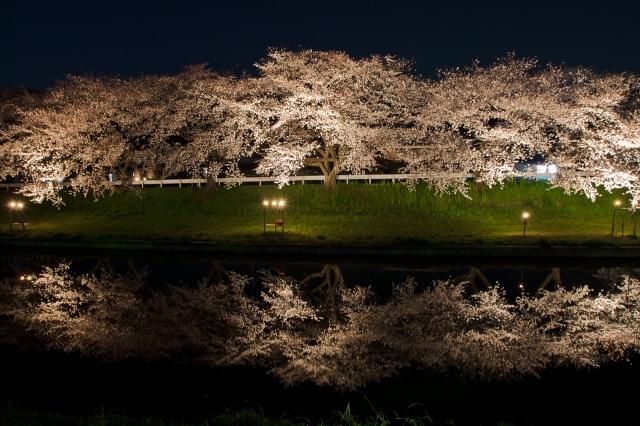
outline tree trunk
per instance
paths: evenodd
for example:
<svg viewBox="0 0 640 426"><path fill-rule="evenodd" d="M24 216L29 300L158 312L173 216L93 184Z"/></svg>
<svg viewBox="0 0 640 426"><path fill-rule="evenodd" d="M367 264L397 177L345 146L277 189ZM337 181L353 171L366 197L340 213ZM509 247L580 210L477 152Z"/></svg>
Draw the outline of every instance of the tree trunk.
<svg viewBox="0 0 640 426"><path fill-rule="evenodd" d="M476 190L481 191L483 190L483 184L482 173L478 171L475 171L474 174L474 178L475 186Z"/></svg>
<svg viewBox="0 0 640 426"><path fill-rule="evenodd" d="M217 191L218 187L216 180L216 176L211 175L213 174L208 174L205 186L205 191L208 192L213 191L211 190Z"/></svg>
<svg viewBox="0 0 640 426"><path fill-rule="evenodd" d="M215 155L210 155L209 162L209 173L207 174L206 183L204 189L201 191L203 196L209 194L213 192L217 192L218 188L218 185L216 181L217 176L210 172L212 168L211 164L215 162L218 158L217 154Z"/></svg>
<svg viewBox="0 0 640 426"><path fill-rule="evenodd" d="M320 168L324 176L324 183L325 189L334 189L337 185L337 175L342 158L340 146L336 144L332 144L327 146L326 144L324 148L315 148L315 151L319 153L323 158L309 158L305 160L305 165L315 166Z"/></svg>

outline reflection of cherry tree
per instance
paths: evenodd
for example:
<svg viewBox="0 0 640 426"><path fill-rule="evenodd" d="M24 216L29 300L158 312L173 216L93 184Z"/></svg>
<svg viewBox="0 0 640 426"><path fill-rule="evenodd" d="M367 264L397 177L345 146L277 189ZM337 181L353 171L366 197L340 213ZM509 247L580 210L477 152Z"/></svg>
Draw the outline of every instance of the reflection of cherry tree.
<svg viewBox="0 0 640 426"><path fill-rule="evenodd" d="M605 293L594 295L587 288L543 290L536 296L521 295L514 304L507 301L499 285L468 296L465 291L466 282L439 281L419 292L413 278L394 286L390 297L383 301L368 287L347 288L338 267L332 264L302 280L262 271L262 295L253 298L243 292L249 279L229 271L217 282L201 281L194 286L168 286L154 291L146 285L145 271L132 270L124 275L108 273L72 276L66 263L54 268L46 268L33 282L7 278L0 283L0 316L28 330L51 347L110 360L137 358L150 360L169 359L219 366L263 365L285 384L293 385L308 381L341 389L353 389L400 373L408 368L450 371L486 379L504 379L534 374L553 365L598 366L610 360L623 359L640 348L640 329L636 318L640 313L640 281L628 277ZM2 329L0 336L10 341L11 334ZM306 287L320 277L321 285ZM220 269L213 264L211 278Z"/></svg>
<svg viewBox="0 0 640 426"><path fill-rule="evenodd" d="M301 289L310 285L310 281L316 278L322 278L322 282L316 285L307 292L307 298L310 299L317 295L324 295L324 300L320 302L320 307L328 308L330 307L334 321L338 321L337 317L338 305L338 291L346 289L345 282L340 269L337 265L325 265L321 271L317 273L313 273L309 275L298 284Z"/></svg>
<svg viewBox="0 0 640 426"><path fill-rule="evenodd" d="M503 300L497 290L481 293L469 300L464 297L464 284L456 286L441 282L425 292L415 293L415 282L409 280L403 284L395 287L392 298L384 304L376 304L375 295L370 289L359 287L339 292L339 321L326 320L308 315L304 320L300 319L293 327L280 330L278 335L269 335L266 339L276 339L279 344L287 343L284 362L271 365L271 370L287 384L296 384L308 380L321 385L328 385L343 389L352 389L396 374L404 368L412 366L434 369L456 368L467 374L477 374L487 377L507 377L513 374L527 374L539 369L545 354L537 352L542 338L534 330L528 331L523 321L518 319L517 313ZM283 286L287 281L280 279L278 285ZM322 322L327 324L318 330Z"/></svg>
<svg viewBox="0 0 640 426"><path fill-rule="evenodd" d="M46 268L31 285L14 279L14 285L9 285L8 279L3 282L5 293L10 292L12 298L20 301L20 306L3 306L5 312L10 312L14 319L48 342L50 346L68 352L77 352L110 360L115 360L132 357L153 360L169 358L193 361L206 360L215 365L242 349L253 340L252 334L261 329L260 322L247 316L256 315L250 300L243 295L247 279L231 272L228 282L211 284L202 281L194 287L187 288L170 286L163 291L152 291L146 286L146 271L129 272L123 276L104 271L98 278L93 273L75 277L70 274L68 263L55 268Z"/></svg>
<svg viewBox="0 0 640 426"><path fill-rule="evenodd" d="M547 285L553 280L555 285L556 291L560 285L561 287L562 283L560 272L560 268L554 267L551 272L541 283L538 287L535 294L536 297L541 295L544 290L545 290Z"/></svg>
<svg viewBox="0 0 640 426"><path fill-rule="evenodd" d="M469 287L474 294L478 293L478 289L476 285L476 278L479 278L482 282L487 290L491 289L493 286L489 282L482 272L478 267L471 267L468 272L458 277L453 280L455 282L461 282L465 283L467 287Z"/></svg>
<svg viewBox="0 0 640 426"><path fill-rule="evenodd" d="M584 287L569 291L562 288L553 292L544 292L541 298L524 298L519 301L518 306L524 317L549 340L549 354L557 363L581 366L597 366L611 360L626 359L629 352L637 352L640 334L637 319L640 296L640 281L627 277L624 284L615 287L610 293L591 297L588 289Z"/></svg>
<svg viewBox="0 0 640 426"><path fill-rule="evenodd" d="M608 359L621 359L630 351L637 350L640 330L633 318L638 312L640 282L630 279L622 286L612 293L592 296L586 287L573 290L542 291L539 298L522 296L515 305L508 303L498 286L465 298L465 283L438 282L425 291L415 292L416 283L411 279L395 287L391 298L383 304L376 303L375 294L368 288L340 289L337 293L339 308L337 318L323 318L318 310L308 309L314 304L299 292L299 283L294 280L266 274L265 282L269 291L269 323L275 331L263 337L265 345L280 349L279 357L270 357L268 367L288 385L308 381L344 389L352 389L394 375L408 367L448 370L453 369L463 374L490 379L508 378L537 373L542 369L557 364L570 364L579 366L600 365ZM293 318L292 312L306 312L278 326L272 318Z"/></svg>

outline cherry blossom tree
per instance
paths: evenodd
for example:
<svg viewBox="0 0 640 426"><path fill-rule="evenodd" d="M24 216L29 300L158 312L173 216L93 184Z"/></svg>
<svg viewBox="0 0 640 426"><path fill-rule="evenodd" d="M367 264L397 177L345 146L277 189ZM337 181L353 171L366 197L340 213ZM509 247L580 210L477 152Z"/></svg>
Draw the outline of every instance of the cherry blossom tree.
<svg viewBox="0 0 640 426"><path fill-rule="evenodd" d="M5 175L21 173L26 183L21 192L39 202L47 199L59 206L62 202L59 193L62 180L68 180L74 190L97 195L114 188L113 176L126 185L132 179L126 172L132 164L146 171L162 165L165 177L183 171L194 177L215 176L226 166L231 176L238 176L237 159L251 154L249 134L241 122L248 116L234 97L239 97L236 78L220 76L205 70L203 66L194 66L175 76L145 76L126 80L117 78L86 76L69 78L48 91L41 103L32 108L19 111L20 120L4 129L0 153Z"/></svg>
<svg viewBox="0 0 640 426"><path fill-rule="evenodd" d="M597 195L596 186L603 185L606 190L627 187L633 199L637 199L638 162L637 157L638 123L637 108L634 100L637 77L629 75L597 75L585 69L569 69L551 66L538 71L535 60L517 59L511 55L485 69L476 62L471 68L443 71L437 80L424 85L426 106L416 120L423 133L417 139L396 146L395 156L406 163L404 170L444 191L451 189L465 192L464 175L473 171L478 179L491 185L501 182L514 170L514 163L530 160L539 154L558 167L559 173L553 184L570 192L583 192L593 200Z"/></svg>
<svg viewBox="0 0 640 426"><path fill-rule="evenodd" d="M270 140L258 168L259 173L277 175L280 185L286 184L289 174L305 165L317 166L321 169L327 186L335 186L338 172L345 170L358 174L376 166L376 159L383 157L391 130L405 125L419 100L413 87L421 83L408 75L408 62L390 57L375 56L368 59L356 60L341 52L322 52L310 50L296 52L272 49L265 60L256 65L261 71L260 84L263 90L262 97L255 105L268 125Z"/></svg>
<svg viewBox="0 0 640 426"><path fill-rule="evenodd" d="M553 184L571 193L580 192L595 200L599 185L606 189L627 188L634 203L640 200L640 185L638 163L640 84L637 76L626 74L599 75L585 69L551 66L539 70L536 61L508 56L485 68L476 63L470 68L443 71L435 81L409 76L409 62L387 56L356 60L341 52L289 51L274 48L258 66L260 78L236 77L214 73L195 65L174 76L145 76L127 79L88 76L70 77L42 94L3 91L0 100L0 171L4 177L21 175L26 184L22 191L38 202L48 199L60 206L60 182L66 179L77 192L99 194L115 188L109 174L127 184L127 170L132 164L144 171L162 168L164 177L185 173L192 177L207 177L211 185L219 174L240 179L239 159L261 154L257 172L276 176L280 187L303 165L320 167L327 186L334 186L340 170L357 174L374 168L385 158L402 161L410 184L423 179L439 190L466 191L465 178L472 171L478 180L494 186L513 173L515 163L541 156L559 168Z"/></svg>
<svg viewBox="0 0 640 426"><path fill-rule="evenodd" d="M10 166L11 175L20 171L27 185L21 190L38 202L48 199L59 205L61 201L59 194L61 181L69 178L78 189L101 191L112 187L107 178L109 172L120 164L127 167L135 147L136 137L128 139L122 137L123 123L118 123L116 103L125 104L136 98L136 94L120 88L119 81L105 78L81 77L70 77L67 81L60 83L48 92L40 105L23 113L21 125L12 130L18 135L2 145L3 164Z"/></svg>
<svg viewBox="0 0 640 426"><path fill-rule="evenodd" d="M251 157L262 141L266 140L259 115L252 106L255 94L258 90L255 79L244 77L238 79L232 76L215 74L201 66L189 68L189 73L178 75L185 98L180 105L176 105L176 110L185 116L180 122L180 129L174 133L179 136L183 143L165 144L160 151L164 154L164 176L185 172L194 177L207 177L207 185L213 186L217 177L223 174L227 177L239 179L243 176L238 167L238 161L243 157ZM239 181L231 181L231 185Z"/></svg>

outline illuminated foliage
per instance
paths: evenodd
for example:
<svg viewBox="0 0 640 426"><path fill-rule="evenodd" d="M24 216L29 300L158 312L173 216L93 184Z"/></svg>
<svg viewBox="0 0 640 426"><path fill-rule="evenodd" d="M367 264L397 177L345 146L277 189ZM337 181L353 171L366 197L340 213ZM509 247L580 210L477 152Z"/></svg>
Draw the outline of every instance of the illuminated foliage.
<svg viewBox="0 0 640 426"><path fill-rule="evenodd" d="M423 83L406 74L410 63L387 56L356 60L341 52L324 52L309 50L295 52L273 49L265 60L255 65L261 70L260 85L263 91L258 107L268 118L270 147L261 161L258 170L263 173L277 173L281 183L286 183L288 173L304 165L320 167L327 186L335 186L337 173L345 170L357 175L376 166L376 160L382 158L390 139L397 138L422 102L417 89ZM293 148L299 155L291 156L284 154Z"/></svg>
<svg viewBox="0 0 640 426"><path fill-rule="evenodd" d="M595 295L587 288L544 290L533 296L521 295L514 304L507 301L499 285L471 295L465 293L468 282L438 281L419 291L413 278L393 287L393 294L383 301L370 288L362 286L347 288L337 265L329 265L302 281L262 271L261 294L247 295L248 278L216 268L221 274L218 282L201 281L194 286L170 286L152 291L147 285L144 271L117 275L104 270L97 276L92 273L75 277L69 274L69 266L64 263L55 268L47 268L34 280L4 279L0 286L0 314L15 330L5 334L11 338L17 329L26 330L50 347L112 361L130 358L202 363L213 366L262 365L288 386L308 381L340 389L354 389L414 367L439 371L450 371L487 380L502 380L537 374L543 369L560 365L596 367L610 361L624 359L640 348L640 328L636 319L640 313L640 281L629 277L608 292Z"/></svg>
<svg viewBox="0 0 640 426"><path fill-rule="evenodd" d="M634 203L640 200L639 164L639 77L627 74L598 75L582 68L537 67L536 61L508 56L485 68L476 63L471 68L442 71L436 80L427 80L409 75L410 62L387 56L355 60L343 52L293 51L274 49L257 65L261 76L237 78L213 73L198 65L173 76L146 76L127 79L85 76L68 78L43 94L3 91L0 101L0 172L4 177L20 175L27 185L21 191L38 202L48 199L59 206L61 181L68 181L74 190L98 196L114 187L109 175L127 184L131 166L145 173L160 169L163 177L185 174L191 177L208 177L210 185L218 175L240 179L239 159L259 155L257 172L276 176L280 187L288 182L288 177L307 165L321 169L327 186L333 186L340 171L359 174L392 159L402 164L409 185L423 179L441 191L465 191L464 178L472 171L478 180L493 185L502 182L514 169L514 164L540 158L557 166L558 174L551 182L569 192L581 192L593 200L600 185L609 190L627 187Z"/></svg>

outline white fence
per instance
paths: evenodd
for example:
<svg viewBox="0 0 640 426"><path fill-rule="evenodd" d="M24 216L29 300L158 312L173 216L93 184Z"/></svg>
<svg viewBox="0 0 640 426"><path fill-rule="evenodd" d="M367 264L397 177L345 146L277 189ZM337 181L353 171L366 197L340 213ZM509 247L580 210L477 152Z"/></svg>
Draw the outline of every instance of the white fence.
<svg viewBox="0 0 640 426"><path fill-rule="evenodd" d="M337 175L338 181L344 181L348 184L350 181L359 182L368 182L369 184L381 182L394 182L398 180L417 179L424 179L438 177L438 175L398 174L367 174L363 175ZM180 187L184 186L200 186L206 183L207 179L164 179L158 180L144 179L131 182L135 186L176 186ZM239 179L231 178L222 178L216 179L217 183L222 184L232 182L237 182L241 184L248 183L257 183L261 187L263 183L274 184L277 178L270 176L254 176L252 177L244 177ZM547 173L525 172L505 175L505 177L516 177L542 179L549 179L557 176L555 174ZM325 179L323 175L317 175L313 176L293 176L289 177L290 182L299 182L304 185L305 182L324 183ZM475 178L473 173L461 173L459 174L452 174L442 175L442 177L452 178L453 177L471 179ZM22 187L24 183L0 183L0 189L4 189L9 190ZM71 184L63 181L62 186L70 186ZM120 185L120 182L115 182L115 185Z"/></svg>

